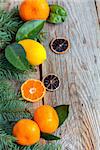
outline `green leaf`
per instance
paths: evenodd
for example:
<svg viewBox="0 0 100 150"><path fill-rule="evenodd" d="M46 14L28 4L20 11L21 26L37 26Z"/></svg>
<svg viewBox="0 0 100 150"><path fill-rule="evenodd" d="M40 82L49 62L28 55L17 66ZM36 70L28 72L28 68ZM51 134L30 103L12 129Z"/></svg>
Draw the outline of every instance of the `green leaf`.
<svg viewBox="0 0 100 150"><path fill-rule="evenodd" d="M64 22L66 18L67 14L66 10L61 6L57 5L53 4L55 5L50 5L50 14L48 19L47 22L56 24Z"/></svg>
<svg viewBox="0 0 100 150"><path fill-rule="evenodd" d="M54 107L54 108L57 112L59 119L59 128L61 126L68 116L69 112L69 105L61 105Z"/></svg>
<svg viewBox="0 0 100 150"><path fill-rule="evenodd" d="M20 44L14 43L6 47L5 52L5 56L8 61L15 67L20 70L23 71L30 69L30 66L26 58L26 55L24 49Z"/></svg>
<svg viewBox="0 0 100 150"><path fill-rule="evenodd" d="M35 68L30 66L30 69L26 71L22 71L16 68L10 63L8 61L6 58L4 53L2 52L0 55L0 78L1 82L3 80L12 80L17 81L20 85L20 82L24 82L26 80L30 78L32 78L33 75L35 71Z"/></svg>
<svg viewBox="0 0 100 150"><path fill-rule="evenodd" d="M54 135L46 133L41 133L41 137L45 139L46 140L60 140L60 137L58 137Z"/></svg>
<svg viewBox="0 0 100 150"><path fill-rule="evenodd" d="M29 21L23 24L19 29L16 35L16 41L18 41L26 39L35 39L33 38L37 37L38 34L42 29L44 25L44 22L46 21L42 20L31 20L33 21Z"/></svg>

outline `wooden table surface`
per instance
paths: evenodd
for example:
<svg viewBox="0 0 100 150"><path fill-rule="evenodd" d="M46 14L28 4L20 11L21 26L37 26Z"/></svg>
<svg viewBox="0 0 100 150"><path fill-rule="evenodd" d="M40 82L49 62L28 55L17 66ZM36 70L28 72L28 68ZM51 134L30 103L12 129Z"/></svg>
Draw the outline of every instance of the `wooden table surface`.
<svg viewBox="0 0 100 150"><path fill-rule="evenodd" d="M68 12L68 16L66 22L60 25L54 25L46 24L45 29L48 33L46 40L43 44L46 46L47 52L48 60L40 67L35 75L34 74L35 78L42 79L46 74L53 73L57 74L60 77L61 83L60 89L55 92L47 92L47 93L43 101L36 104L35 103L35 107L42 104L42 103L47 104L54 106L61 104L70 104L70 111L69 116L65 123L64 123L60 129L58 129L57 135L59 135L63 138L60 142L63 150L100 150L100 32L99 28L100 14L100 0L49 0L49 4L57 3L65 7ZM50 41L56 37L66 37L70 40L71 46L70 51L62 55L58 55L54 53L50 50L49 45ZM11 7L19 0L12 0L10 7Z"/></svg>

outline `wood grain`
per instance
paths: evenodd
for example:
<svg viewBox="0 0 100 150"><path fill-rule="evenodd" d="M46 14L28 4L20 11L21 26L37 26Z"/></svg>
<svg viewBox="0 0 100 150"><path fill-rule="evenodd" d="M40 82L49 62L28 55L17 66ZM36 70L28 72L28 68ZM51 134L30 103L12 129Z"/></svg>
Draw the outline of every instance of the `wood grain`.
<svg viewBox="0 0 100 150"><path fill-rule="evenodd" d="M61 85L59 89L55 92L47 92L47 93L44 99L44 103L54 106L61 104L70 104L70 111L69 116L65 123L58 130L57 135L59 135L63 138L60 142L62 145L62 150L100 150L100 32L99 28L100 12L100 4L99 0L49 0L49 4L56 3L63 5L68 11L68 17L65 23L59 25L55 25L45 24L45 28L48 32L47 40L44 42L45 48L46 46L48 59L42 66L42 70L37 67L37 72L34 77L40 79L40 72L42 73L42 77L49 73L54 73L59 76L61 81ZM67 54L61 55L57 55L50 50L49 45L50 41L54 38L59 36L62 37L66 37L70 40L71 48ZM21 0L13 0L15 1L10 0L9 3L10 3L9 8L10 9ZM36 104L35 103L34 108L42 104L40 102ZM28 74L33 77L32 72Z"/></svg>
<svg viewBox="0 0 100 150"><path fill-rule="evenodd" d="M60 77L61 81L61 85L58 91L52 93L48 92L44 100L45 104L49 104L54 106L61 104L70 104L70 113L68 119L64 124L58 131L57 135L61 135L62 139L61 141L63 150L99 150L100 148L100 95L99 97L100 89L100 71L99 67L100 63L99 40L99 27L97 14L95 4L93 0L66 0L59 1L55 0L50 0L49 3L57 3L63 5L68 11L68 18L64 24L58 25L52 25L46 24L45 28L48 32L48 40L44 43L47 49L48 61L43 64L42 73L43 71L43 76L51 72L56 74ZM59 37L68 37L71 43L71 50L67 53L63 55L57 55L52 52L49 47L49 44L52 38Z"/></svg>

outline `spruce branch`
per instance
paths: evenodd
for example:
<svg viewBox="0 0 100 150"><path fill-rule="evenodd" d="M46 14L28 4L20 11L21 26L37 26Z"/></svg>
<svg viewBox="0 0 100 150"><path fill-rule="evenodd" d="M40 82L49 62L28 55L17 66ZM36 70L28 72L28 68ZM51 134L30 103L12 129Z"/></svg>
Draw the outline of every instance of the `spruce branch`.
<svg viewBox="0 0 100 150"><path fill-rule="evenodd" d="M13 142L17 141L16 140L16 138L11 135L8 135L5 131L0 128L0 150L5 150L6 148L6 150L10 147L13 147Z"/></svg>
<svg viewBox="0 0 100 150"><path fill-rule="evenodd" d="M19 28L23 23L24 22L20 19L19 15L18 8L14 8L9 12L5 10L0 10L0 49L3 49L14 40L15 36L16 33Z"/></svg>

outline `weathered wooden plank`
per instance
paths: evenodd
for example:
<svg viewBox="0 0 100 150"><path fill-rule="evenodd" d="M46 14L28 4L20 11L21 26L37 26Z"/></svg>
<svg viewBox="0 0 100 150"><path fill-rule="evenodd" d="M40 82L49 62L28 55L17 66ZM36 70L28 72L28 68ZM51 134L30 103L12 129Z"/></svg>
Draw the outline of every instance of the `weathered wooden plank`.
<svg viewBox="0 0 100 150"><path fill-rule="evenodd" d="M68 120L58 131L58 135L60 134L62 138L61 142L63 146L63 149L80 150L99 150L100 144L100 140L99 142L100 136L100 97L99 95L100 91L100 72L99 65L100 67L99 38L99 28L96 11L95 5L93 0L86 0L88 1L80 0L77 1L73 0L63 0L58 2L58 3L63 5L67 8L69 13L69 17L65 24L56 26L52 25L46 25L45 29L49 30L48 39L45 43L45 45L47 48L48 57L48 61L43 65L43 76L48 73L52 72L56 74L60 77L61 81L61 85L60 89L56 92L50 93L48 92L44 99L46 104L55 105L61 104L63 103L71 105L70 110L70 114ZM52 38L57 36L66 36L70 39L71 43L71 51L70 51L64 55L57 55L51 52L48 45ZM38 70L34 77L35 78L40 78ZM54 1L50 0L49 2L54 3L58 1L54 0ZM35 107L41 103L40 101ZM14 0L13 3L11 7L14 5ZM34 76L30 73L31 77Z"/></svg>
<svg viewBox="0 0 100 150"><path fill-rule="evenodd" d="M65 124L58 130L58 135L60 134L63 140L61 141L63 149L74 150L99 150L100 148L100 95L99 97L100 89L100 71L99 66L100 66L99 37L99 26L97 17L96 8L93 0L85 0L87 1L81 0L76 1L74 0L64 0L60 1L54 0L49 0L50 3L58 3L62 5L67 8L68 12L68 17L67 21L63 24L59 25L52 25L46 24L45 28L48 32L48 36L46 42L44 43L47 49L48 61L43 64L43 76L51 72L56 74L60 77L61 81L61 86L59 90L53 93L47 92L46 96L44 100L45 104L55 105L64 104L70 104L70 112L69 117ZM51 39L58 36L69 37L71 44L71 50L67 53L63 55L57 55L52 52L49 47L49 42L50 44Z"/></svg>

